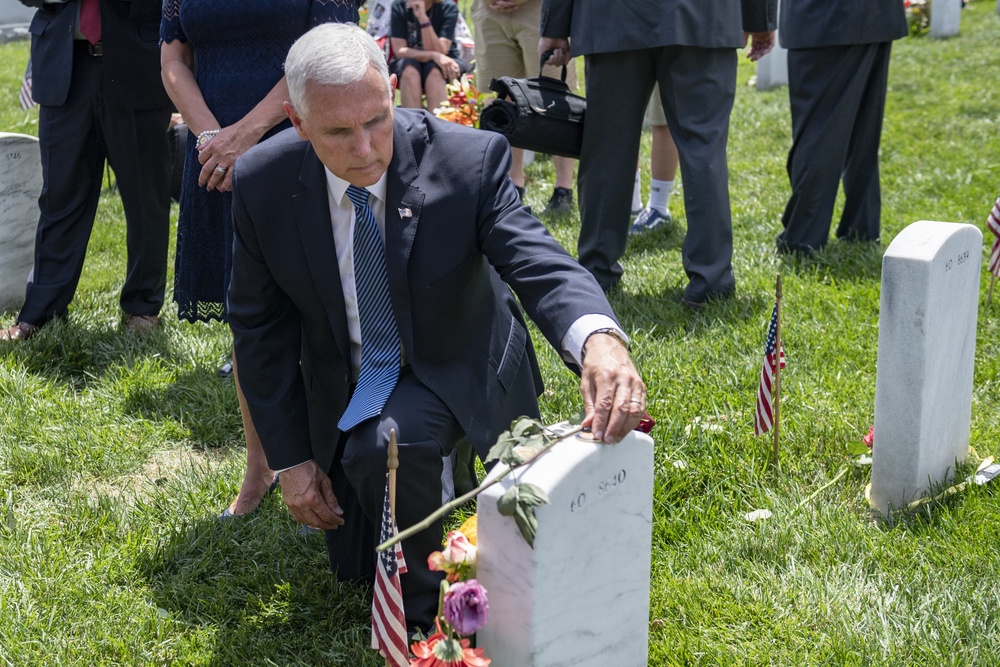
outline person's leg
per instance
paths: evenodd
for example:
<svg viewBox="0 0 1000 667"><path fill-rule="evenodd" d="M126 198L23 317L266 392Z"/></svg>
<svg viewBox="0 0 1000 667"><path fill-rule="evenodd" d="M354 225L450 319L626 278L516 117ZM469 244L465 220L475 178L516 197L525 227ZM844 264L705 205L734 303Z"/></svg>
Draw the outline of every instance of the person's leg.
<svg viewBox="0 0 1000 667"><path fill-rule="evenodd" d="M685 176L684 200L687 219L687 229L682 249L682 259L689 282L682 299L689 305L700 305L710 298L729 295L736 289L732 266L732 223L728 185L727 146L730 112L734 101L736 84L736 52L731 49L709 49L694 47L665 47L659 50L657 73L666 119L677 147L681 169Z"/></svg>
<svg viewBox="0 0 1000 667"><path fill-rule="evenodd" d="M169 107L137 111L105 103L102 112L102 127L110 165L116 176L127 225L127 271L120 298L121 307L127 315L157 316L163 304L170 228L170 165L167 127L171 111Z"/></svg>
<svg viewBox="0 0 1000 667"><path fill-rule="evenodd" d="M53 317L65 315L80 278L102 186L105 151L94 110L102 89L102 67L98 58L75 57L71 86L66 103L59 107L41 106L39 112L39 142L43 175L43 187L38 201L40 213L35 242L34 265L27 285L25 302L18 316L18 321L34 325L43 325Z"/></svg>
<svg viewBox="0 0 1000 667"><path fill-rule="evenodd" d="M618 282L623 271L618 261L624 254L627 241L634 166L638 158L642 116L655 80L654 57L653 49L588 55L585 60L587 88L587 113L577 179L580 202L581 227L578 245L579 262L593 274L603 289L608 291Z"/></svg>
<svg viewBox="0 0 1000 667"><path fill-rule="evenodd" d="M432 112L441 105L448 96L446 88L446 81L443 74L437 65L428 63L426 67L426 77L423 84L424 93L426 97L427 105L427 110Z"/></svg>
<svg viewBox="0 0 1000 667"><path fill-rule="evenodd" d="M517 25L514 20L525 10L525 5L521 5L515 12L500 13L490 10L485 3L474 3L472 15L475 29L476 87L481 91L487 91L491 80L502 76L523 77L527 74L522 61L521 45L517 42ZM525 187L526 179L524 169L524 151L519 148L511 147L512 164L508 175L522 194ZM537 54L537 37L534 46Z"/></svg>
<svg viewBox="0 0 1000 667"><path fill-rule="evenodd" d="M404 59L396 62L396 72L398 77L400 94L400 106L406 108L422 108L423 91L421 74L418 63L410 59Z"/></svg>
<svg viewBox="0 0 1000 667"><path fill-rule="evenodd" d="M782 217L783 230L777 238L778 249L811 253L824 247L827 243L834 205L862 85L855 80L856 46L789 49L788 54L789 83L793 144L788 156L787 167L791 188L791 195Z"/></svg>
<svg viewBox="0 0 1000 667"><path fill-rule="evenodd" d="M253 422L243 393L240 385L237 358L233 352L232 365L240 411L245 434L246 450L246 470L240 489L236 498L223 513L224 517L245 515L255 511L263 499L271 490L275 482L275 475L269 466L260 440Z"/></svg>
<svg viewBox="0 0 1000 667"><path fill-rule="evenodd" d="M645 208L639 203L640 209L629 231L632 235L656 229L673 221L669 213L669 198L673 189L678 163L678 154L667 125L658 84L654 88L647 107L644 122L651 130L650 187L649 198ZM636 188L634 199L639 196L638 189L639 174L637 169Z"/></svg>
<svg viewBox="0 0 1000 667"><path fill-rule="evenodd" d="M556 180L555 187L572 190L573 186L573 178L576 161L572 158L557 156L553 157L556 174Z"/></svg>
<svg viewBox="0 0 1000 667"><path fill-rule="evenodd" d="M511 147L511 167L509 171L509 175L516 187L520 189L519 192L523 191L525 186L524 159L524 153L523 149Z"/></svg>
<svg viewBox="0 0 1000 667"><path fill-rule="evenodd" d="M396 523L402 530L423 519L449 499L442 496L454 493L451 455L463 432L452 414L436 395L420 383L409 369L404 369L379 418L362 422L349 434L340 463L367 522L373 526L380 526L386 486L387 446L390 430L395 430L399 447L399 463L396 492ZM407 625L410 631L430 628L437 610L438 592L442 574L428 570L427 557L442 546L443 521L438 520L429 528L402 542L408 571L401 579ZM346 525L334 531L329 531L328 546L339 561L346 548L348 560L375 563L374 542L369 542L360 550L335 539Z"/></svg>
<svg viewBox="0 0 1000 667"><path fill-rule="evenodd" d="M881 201L878 158L887 87L891 42L878 44L867 45L868 56L862 62L868 65L868 76L860 100L849 144L843 174L845 201L842 216L836 232L837 237L849 240L878 241L880 230ZM862 70L859 65L859 77Z"/></svg>
<svg viewBox="0 0 1000 667"><path fill-rule="evenodd" d="M652 141L651 164L651 178L662 182L674 182L679 164L679 157L676 146L666 123L651 126Z"/></svg>

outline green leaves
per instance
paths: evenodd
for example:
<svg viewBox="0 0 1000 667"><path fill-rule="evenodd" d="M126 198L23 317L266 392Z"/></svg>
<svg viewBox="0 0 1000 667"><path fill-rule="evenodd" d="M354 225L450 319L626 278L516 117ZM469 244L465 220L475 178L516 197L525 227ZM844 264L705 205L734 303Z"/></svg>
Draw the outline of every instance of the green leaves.
<svg viewBox="0 0 1000 667"><path fill-rule="evenodd" d="M530 460L553 442L556 439L548 435L542 423L537 420L522 416L512 422L511 429L501 434L496 443L490 450L486 459L487 463L497 460L511 467L515 467L523 464Z"/></svg>
<svg viewBox="0 0 1000 667"><path fill-rule="evenodd" d="M535 514L534 507L544 504L549 504L550 500L544 490L530 483L515 484L502 495L497 502L498 512L503 516L512 516L521 534L532 549L537 530L537 521Z"/></svg>

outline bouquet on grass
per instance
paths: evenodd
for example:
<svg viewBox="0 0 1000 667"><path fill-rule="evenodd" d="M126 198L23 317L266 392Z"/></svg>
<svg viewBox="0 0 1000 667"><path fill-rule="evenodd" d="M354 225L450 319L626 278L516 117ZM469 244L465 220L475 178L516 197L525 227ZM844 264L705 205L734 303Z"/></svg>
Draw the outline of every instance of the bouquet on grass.
<svg viewBox="0 0 1000 667"><path fill-rule="evenodd" d="M458 81L445 85L448 96L441 106L432 111L435 116L442 119L472 127L478 127L480 114L486 103L488 98L492 97L492 93L482 93L473 86L466 75L462 75Z"/></svg>
<svg viewBox="0 0 1000 667"><path fill-rule="evenodd" d="M411 652L415 657L410 660L410 667L489 667L491 660L485 657L483 648L471 648L470 637L486 624L488 613L486 590L475 580L477 553L476 539L477 529L477 519L474 514L456 531L449 532L446 537L444 550L432 553L427 559L430 570L446 572L446 577L441 586L438 614L435 620L436 632L426 639L419 639L411 645Z"/></svg>

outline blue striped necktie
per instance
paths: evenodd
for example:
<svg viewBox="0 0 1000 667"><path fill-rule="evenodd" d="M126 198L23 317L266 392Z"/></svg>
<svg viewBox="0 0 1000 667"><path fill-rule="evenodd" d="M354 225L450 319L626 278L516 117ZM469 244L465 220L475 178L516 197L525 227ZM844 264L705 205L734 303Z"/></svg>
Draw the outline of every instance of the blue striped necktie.
<svg viewBox="0 0 1000 667"><path fill-rule="evenodd" d="M370 193L365 189L351 185L346 191L354 206L356 216L353 235L354 270L359 314L362 352L360 373L357 385L348 405L338 424L340 430L347 431L366 419L379 415L396 383L400 372L400 340L390 301L383 245L377 224L368 202Z"/></svg>

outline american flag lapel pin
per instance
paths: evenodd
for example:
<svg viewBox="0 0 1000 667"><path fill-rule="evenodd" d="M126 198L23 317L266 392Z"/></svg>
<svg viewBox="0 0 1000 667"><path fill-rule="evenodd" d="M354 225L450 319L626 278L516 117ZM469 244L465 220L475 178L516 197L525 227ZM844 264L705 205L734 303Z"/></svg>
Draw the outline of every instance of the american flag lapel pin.
<svg viewBox="0 0 1000 667"><path fill-rule="evenodd" d="M397 209L401 219L411 219L413 216L411 209L408 207L401 207Z"/></svg>

